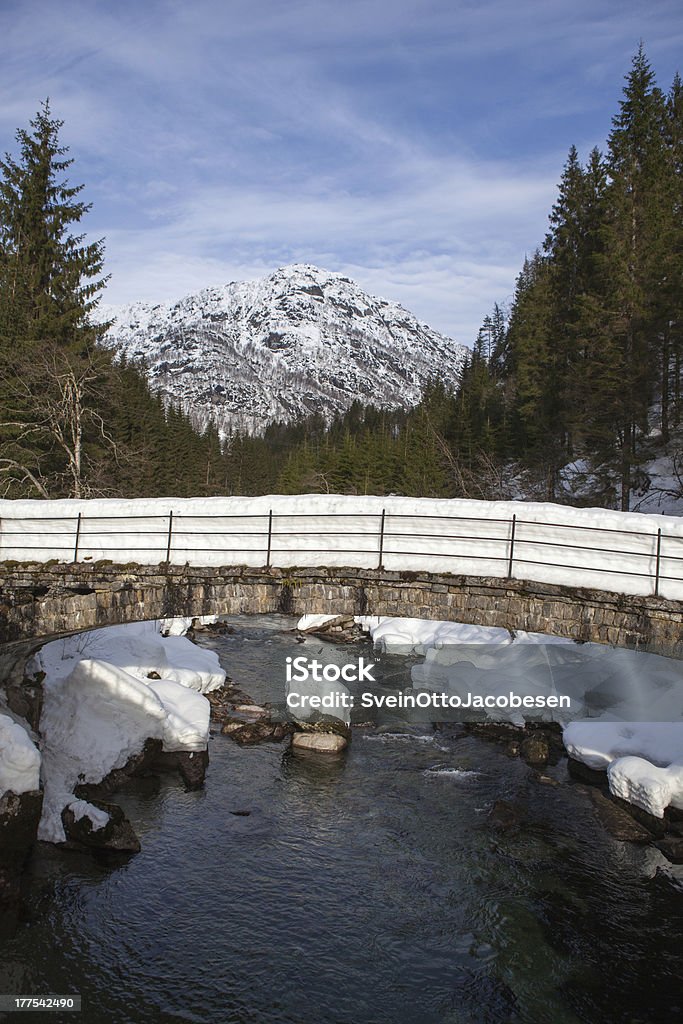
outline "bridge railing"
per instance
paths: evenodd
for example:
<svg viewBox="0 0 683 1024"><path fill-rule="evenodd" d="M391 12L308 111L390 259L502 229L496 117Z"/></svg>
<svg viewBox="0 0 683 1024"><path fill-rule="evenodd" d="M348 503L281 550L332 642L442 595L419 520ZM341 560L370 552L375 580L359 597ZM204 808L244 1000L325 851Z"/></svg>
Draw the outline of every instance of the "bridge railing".
<svg viewBox="0 0 683 1024"><path fill-rule="evenodd" d="M85 515L38 517L4 515L0 521L0 560L35 561L134 563L152 565L166 563L205 566L291 567L318 566L406 570L523 579L683 600L683 536L676 532L639 530L526 519L515 514L508 518L407 513L385 508L378 512L269 512L241 514L147 513L143 515Z"/></svg>

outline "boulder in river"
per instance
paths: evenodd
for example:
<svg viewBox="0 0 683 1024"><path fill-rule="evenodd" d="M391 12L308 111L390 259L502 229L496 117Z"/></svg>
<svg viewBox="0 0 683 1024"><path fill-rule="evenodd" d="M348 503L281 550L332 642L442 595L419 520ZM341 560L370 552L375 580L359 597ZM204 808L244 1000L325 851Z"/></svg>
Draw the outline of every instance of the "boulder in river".
<svg viewBox="0 0 683 1024"><path fill-rule="evenodd" d="M546 738L542 733L537 731L525 737L522 741L519 749L521 757L529 764L535 766L541 766L547 764L550 754L550 750L548 742Z"/></svg>
<svg viewBox="0 0 683 1024"><path fill-rule="evenodd" d="M325 715L315 712L311 720L295 720L294 725L295 732L292 737L292 748L302 750L312 750L325 753L338 753L346 748L351 738L351 730L349 725L340 719L333 716Z"/></svg>
<svg viewBox="0 0 683 1024"><path fill-rule="evenodd" d="M194 751L181 750L177 751L165 751L160 753L155 760L155 767L164 770L178 770L183 782L188 790L200 789L204 783L209 760L208 749Z"/></svg>
<svg viewBox="0 0 683 1024"><path fill-rule="evenodd" d="M340 752L346 748L348 742L343 736L330 732L295 732L292 738L292 749L309 750L318 752L335 754Z"/></svg>
<svg viewBox="0 0 683 1024"><path fill-rule="evenodd" d="M525 818L525 811L523 807L515 802L511 802L503 799L499 799L494 802L488 815L488 821L489 825L498 830L505 831L519 826Z"/></svg>
<svg viewBox="0 0 683 1024"><path fill-rule="evenodd" d="M279 742L292 732L293 727L288 723L265 720L250 721L236 720L228 720L222 726L221 733L228 736L240 745L254 745L265 741Z"/></svg>
<svg viewBox="0 0 683 1024"><path fill-rule="evenodd" d="M20 907L20 878L22 870L35 841L42 808L43 793L37 790L19 794L9 791L0 796L0 920L10 922L11 918L13 923Z"/></svg>
<svg viewBox="0 0 683 1024"><path fill-rule="evenodd" d="M90 849L127 853L135 853L141 851L140 843L130 823L118 805L97 801L92 801L92 810L89 815L81 800L64 808L61 817L67 839L67 844L74 848L84 847ZM101 824L103 817L107 817L106 823Z"/></svg>

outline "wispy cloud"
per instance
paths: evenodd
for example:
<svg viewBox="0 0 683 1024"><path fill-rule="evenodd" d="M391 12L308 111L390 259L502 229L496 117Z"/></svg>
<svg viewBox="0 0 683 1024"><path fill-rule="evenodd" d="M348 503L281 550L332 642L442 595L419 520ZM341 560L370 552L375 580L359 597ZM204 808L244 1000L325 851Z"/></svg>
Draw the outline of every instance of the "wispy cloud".
<svg viewBox="0 0 683 1024"><path fill-rule="evenodd" d="M665 86L672 77L683 31L679 0L654 0L646 7L638 0L531 0L392 0L288 0L149 0L141 5L129 0L6 0L0 13L0 131L11 149L14 128L25 124L48 93L76 161L73 171L94 204L87 226L94 236L106 235L112 301L168 300L204 285L257 275L292 260L314 262L351 274L367 288L401 302L436 327L469 343L493 302L509 296L524 254L541 241L564 157L572 141L587 148L605 139L631 55L642 37Z"/></svg>

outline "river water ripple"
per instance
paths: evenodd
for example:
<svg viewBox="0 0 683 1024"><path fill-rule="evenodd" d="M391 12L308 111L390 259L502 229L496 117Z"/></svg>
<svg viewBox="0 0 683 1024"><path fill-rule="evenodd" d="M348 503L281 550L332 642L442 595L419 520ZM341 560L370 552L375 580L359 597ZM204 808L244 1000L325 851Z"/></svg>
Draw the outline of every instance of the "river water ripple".
<svg viewBox="0 0 683 1024"><path fill-rule="evenodd" d="M4 952L0 974L3 992L82 994L84 1011L63 1019L91 1024L163 1024L180 1021L210 1024L498 1024L502 1022L643 1024L683 1020L680 942L683 898L655 874L662 857L653 849L621 843L605 833L582 786L569 782L563 762L549 771L562 785L539 785L523 761L508 758L499 745L427 726L405 735L400 729L356 729L348 752L339 760L291 755L281 744L242 748L219 734L212 737L205 790L186 793L173 777L132 786L116 796L142 839L142 853L116 866L41 846L31 865L24 921ZM292 619L234 619L235 634L202 641L217 651L230 676L257 700L272 699L283 678L284 658L302 652L291 633ZM498 799L515 805L521 822L497 829L487 815ZM378 686L385 680L409 682L406 659L381 659ZM359 647L338 650L310 640L306 654L321 650L331 660L359 654Z"/></svg>

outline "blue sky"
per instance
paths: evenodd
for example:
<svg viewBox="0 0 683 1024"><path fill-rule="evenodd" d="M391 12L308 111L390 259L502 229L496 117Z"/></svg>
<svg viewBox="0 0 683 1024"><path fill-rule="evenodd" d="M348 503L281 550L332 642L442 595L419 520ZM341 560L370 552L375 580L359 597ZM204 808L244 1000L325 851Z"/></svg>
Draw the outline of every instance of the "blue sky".
<svg viewBox="0 0 683 1024"><path fill-rule="evenodd" d="M26 124L47 94L55 114L65 121L61 136L75 158L71 181L84 183L93 208L83 226L95 237L106 236L109 302L169 301L204 286L258 276L289 262L309 262L350 275L369 291L399 301L427 323L469 345L492 302L509 300L524 255L542 241L566 153L573 142L585 158L593 145L603 146L633 55L641 38L661 86L667 90L677 68L683 72L683 8L679 0L516 0L165 0L101 2L94 0L0 0L0 149L13 151L15 129Z"/></svg>

